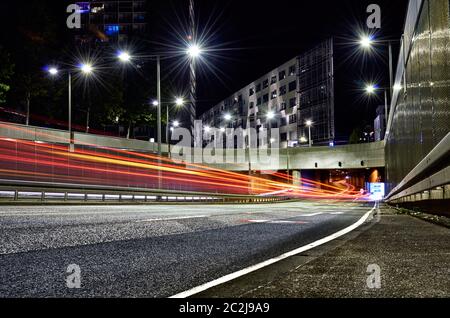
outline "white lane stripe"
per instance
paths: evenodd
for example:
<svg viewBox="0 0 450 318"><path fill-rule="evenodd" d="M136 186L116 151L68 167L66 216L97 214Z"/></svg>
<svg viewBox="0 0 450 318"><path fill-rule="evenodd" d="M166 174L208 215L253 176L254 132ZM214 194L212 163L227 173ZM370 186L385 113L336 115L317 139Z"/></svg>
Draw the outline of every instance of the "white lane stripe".
<svg viewBox="0 0 450 318"><path fill-rule="evenodd" d="M178 294L174 295L168 298L186 298L207 290L211 288L225 283L263 268L288 258L299 254L334 240L351 232L362 225L369 217L376 208L376 203L375 206L354 224L340 231L312 243L276 257L255 265L249 267L204 284Z"/></svg>
<svg viewBox="0 0 450 318"><path fill-rule="evenodd" d="M310 217L319 215L323 214L323 212L320 212L316 213L304 214L297 216L300 217Z"/></svg>
<svg viewBox="0 0 450 318"><path fill-rule="evenodd" d="M195 216L176 217L170 218L163 218L149 219L136 221L137 223L148 222L167 221L181 220L190 219L203 218L207 218L211 216L207 215L197 215Z"/></svg>

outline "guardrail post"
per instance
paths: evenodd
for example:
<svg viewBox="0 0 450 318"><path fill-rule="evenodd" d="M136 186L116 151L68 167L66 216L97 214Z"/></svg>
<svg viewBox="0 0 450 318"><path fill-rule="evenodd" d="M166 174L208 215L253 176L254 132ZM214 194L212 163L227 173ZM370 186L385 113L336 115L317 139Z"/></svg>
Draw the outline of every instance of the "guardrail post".
<svg viewBox="0 0 450 318"><path fill-rule="evenodd" d="M84 201L87 202L88 200L88 195L86 192L84 195Z"/></svg>
<svg viewBox="0 0 450 318"><path fill-rule="evenodd" d="M42 191L41 196L41 201L45 201L45 191Z"/></svg>
<svg viewBox="0 0 450 318"><path fill-rule="evenodd" d="M102 194L102 202L105 202L105 194Z"/></svg>
<svg viewBox="0 0 450 318"><path fill-rule="evenodd" d="M19 194L18 190L15 190L14 195L14 201L17 201L19 196Z"/></svg>
<svg viewBox="0 0 450 318"><path fill-rule="evenodd" d="M119 202L122 202L122 196L123 195L119 194Z"/></svg>
<svg viewBox="0 0 450 318"><path fill-rule="evenodd" d="M68 192L65 192L64 195L64 201L68 201Z"/></svg>

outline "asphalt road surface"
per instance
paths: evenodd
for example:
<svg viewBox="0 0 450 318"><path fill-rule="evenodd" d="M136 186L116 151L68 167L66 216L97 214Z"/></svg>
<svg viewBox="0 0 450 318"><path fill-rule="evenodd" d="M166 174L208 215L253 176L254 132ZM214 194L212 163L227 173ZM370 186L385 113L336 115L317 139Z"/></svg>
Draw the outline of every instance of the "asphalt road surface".
<svg viewBox="0 0 450 318"><path fill-rule="evenodd" d="M308 244L334 233L356 222L373 207L367 204L335 202L304 202L263 205L121 206L0 206L0 297L168 297ZM73 280L74 267L67 268L73 264L80 269L80 288L67 288L68 277L72 287L77 286L77 280Z"/></svg>

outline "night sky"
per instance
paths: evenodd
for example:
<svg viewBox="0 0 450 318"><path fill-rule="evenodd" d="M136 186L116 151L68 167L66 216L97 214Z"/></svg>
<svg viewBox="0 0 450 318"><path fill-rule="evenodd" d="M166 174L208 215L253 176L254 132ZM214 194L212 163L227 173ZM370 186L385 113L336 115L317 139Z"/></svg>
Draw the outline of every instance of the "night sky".
<svg viewBox="0 0 450 318"><path fill-rule="evenodd" d="M274 68L331 36L335 37L335 77L337 138L345 140L355 127L364 123L373 124L376 106L385 103L380 92L378 98L367 99L361 89L366 81L373 81L387 87L388 79L387 51L381 45L375 54L362 54L356 42L360 33L368 31L365 22L367 18L366 7L375 1L352 0L330 1L318 0L312 1L290 0L265 1L257 0L196 0L196 6L199 34L206 34L208 39L202 46L213 51L205 56L208 67L199 65L198 84L198 115ZM188 0L148 0L148 37L157 50L159 43L180 45L180 35L186 34L188 10ZM404 23L408 0L377 0L382 9L382 27L377 34L378 38L400 40ZM10 39L14 23L11 7L27 5L23 2L11 3L2 2L2 37L6 39L5 32L9 32ZM72 1L58 1L57 5L49 7L59 24L65 24L66 15L65 6ZM69 33L61 27L61 47L69 37ZM395 64L399 46L396 43L394 47ZM167 61L163 66L163 70L174 66ZM15 11L20 15L20 8Z"/></svg>

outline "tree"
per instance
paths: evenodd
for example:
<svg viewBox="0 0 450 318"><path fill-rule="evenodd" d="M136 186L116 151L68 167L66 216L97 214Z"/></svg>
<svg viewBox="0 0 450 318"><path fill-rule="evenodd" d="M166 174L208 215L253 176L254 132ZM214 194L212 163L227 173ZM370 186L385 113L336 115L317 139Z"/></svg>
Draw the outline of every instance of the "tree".
<svg viewBox="0 0 450 318"><path fill-rule="evenodd" d="M10 55L0 46L0 61L2 61L0 65L0 104L5 103L6 99L6 95L10 88L9 82L14 73L14 64L11 63Z"/></svg>

